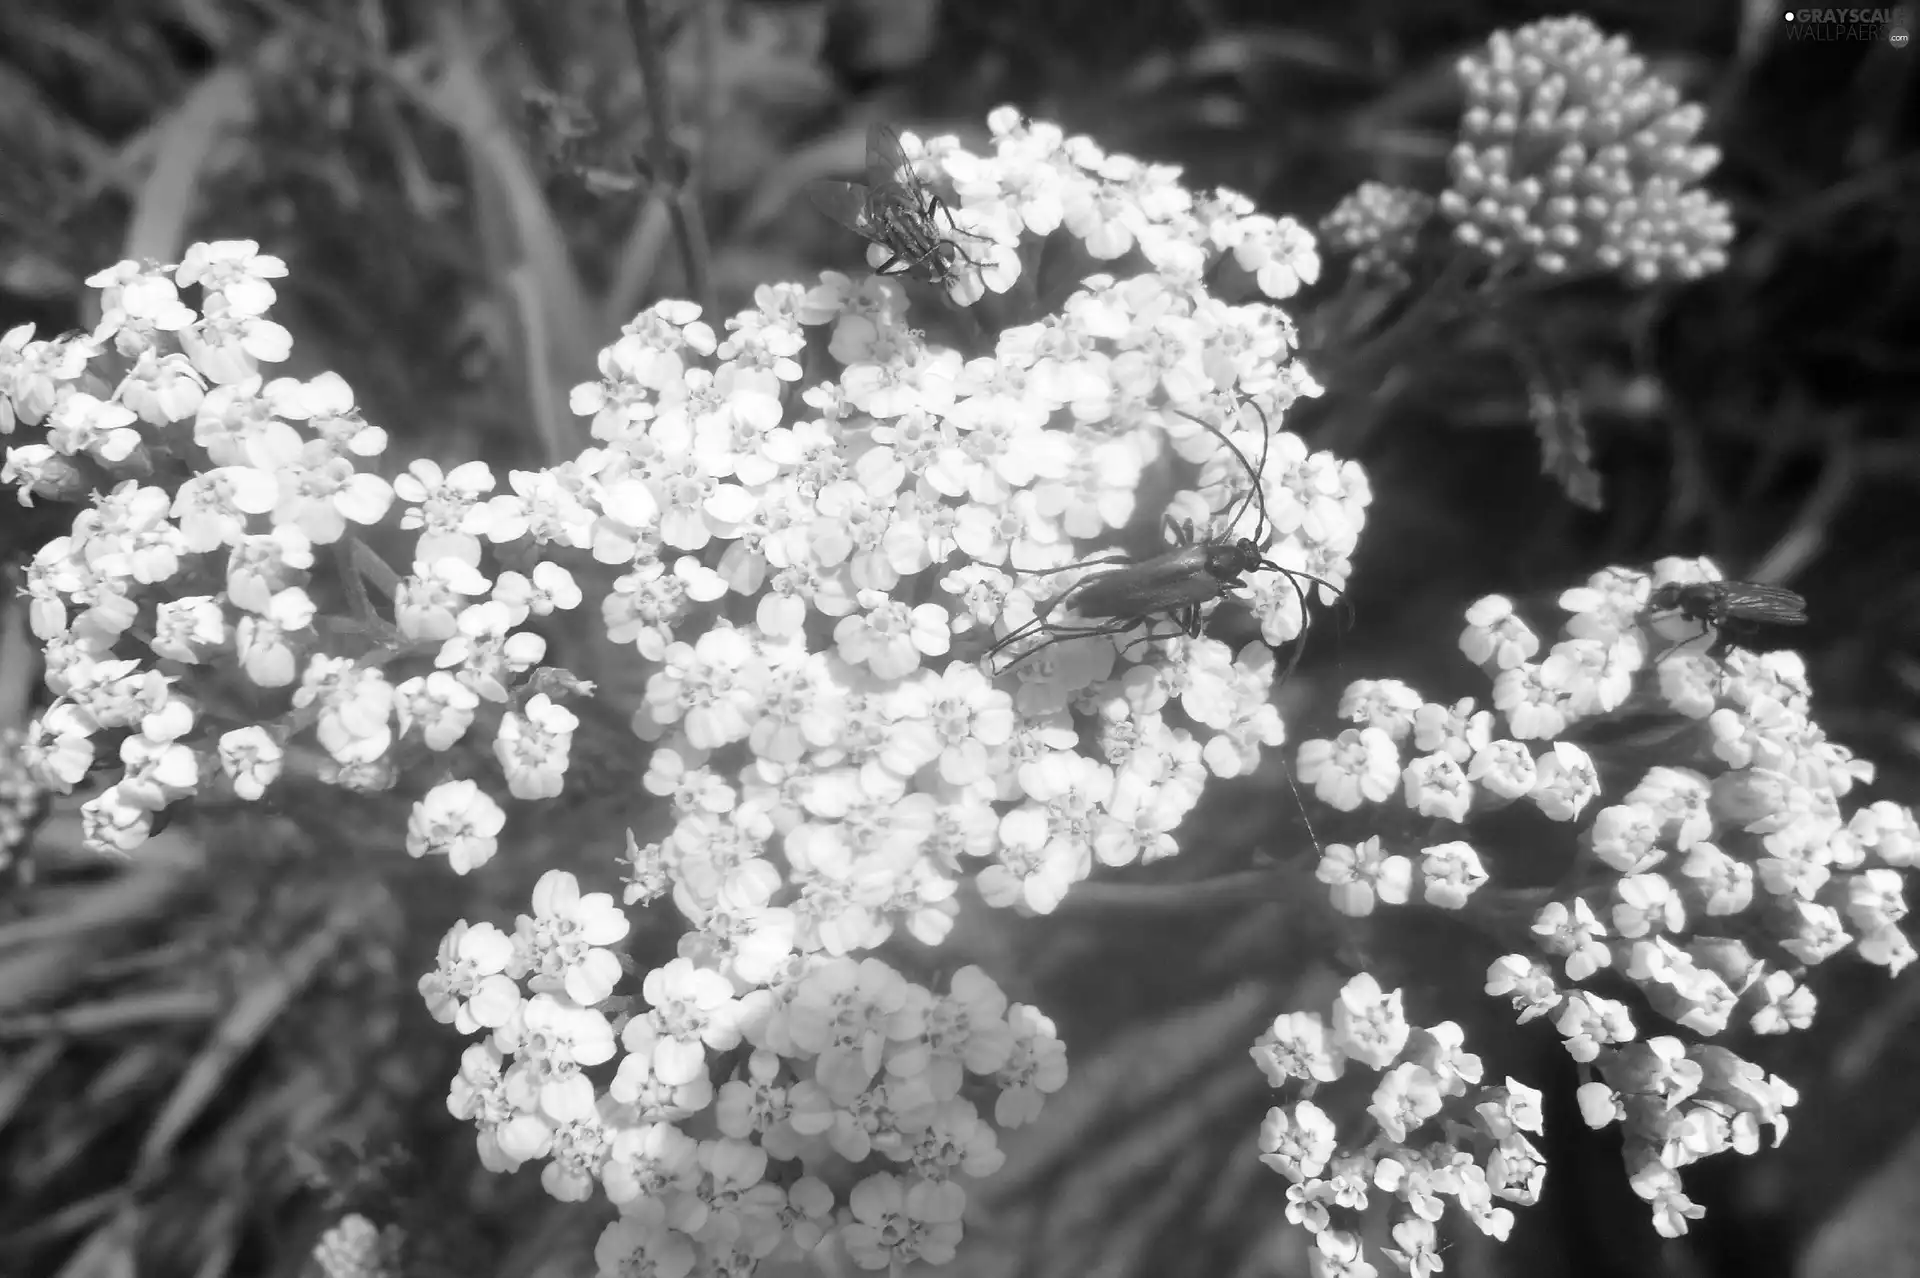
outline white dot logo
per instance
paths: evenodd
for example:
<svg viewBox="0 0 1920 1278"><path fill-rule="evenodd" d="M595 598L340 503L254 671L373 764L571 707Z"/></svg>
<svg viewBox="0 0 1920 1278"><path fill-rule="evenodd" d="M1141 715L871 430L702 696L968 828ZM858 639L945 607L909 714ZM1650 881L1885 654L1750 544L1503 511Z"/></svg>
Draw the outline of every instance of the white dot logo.
<svg viewBox="0 0 1920 1278"><path fill-rule="evenodd" d="M1789 23L1795 22L1796 17L1795 13L1792 11L1787 11L1784 15L1784 20Z"/></svg>

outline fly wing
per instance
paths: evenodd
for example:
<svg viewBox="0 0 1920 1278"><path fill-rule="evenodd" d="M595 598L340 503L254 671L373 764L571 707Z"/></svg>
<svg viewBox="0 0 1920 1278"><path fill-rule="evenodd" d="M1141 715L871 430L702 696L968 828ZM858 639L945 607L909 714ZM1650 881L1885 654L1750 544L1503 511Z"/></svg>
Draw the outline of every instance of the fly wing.
<svg viewBox="0 0 1920 1278"><path fill-rule="evenodd" d="M1791 590L1767 584L1746 582L1720 582L1720 605L1727 616L1767 624L1791 625L1804 624L1807 620L1805 599Z"/></svg>
<svg viewBox="0 0 1920 1278"><path fill-rule="evenodd" d="M873 242L885 243L869 212L871 196L869 188L860 184L828 179L818 179L808 183L807 192L816 209Z"/></svg>
<svg viewBox="0 0 1920 1278"><path fill-rule="evenodd" d="M874 121L868 129L866 158L868 182L877 190L883 190L890 186L898 186L910 190L918 181L915 171L907 158L897 131L883 121Z"/></svg>
<svg viewBox="0 0 1920 1278"><path fill-rule="evenodd" d="M878 228L882 241L893 251L916 260L924 260L938 238L936 229L927 220L928 196L905 152L898 134L890 125L876 121L869 128L867 139L867 178L870 188L868 210L869 222Z"/></svg>

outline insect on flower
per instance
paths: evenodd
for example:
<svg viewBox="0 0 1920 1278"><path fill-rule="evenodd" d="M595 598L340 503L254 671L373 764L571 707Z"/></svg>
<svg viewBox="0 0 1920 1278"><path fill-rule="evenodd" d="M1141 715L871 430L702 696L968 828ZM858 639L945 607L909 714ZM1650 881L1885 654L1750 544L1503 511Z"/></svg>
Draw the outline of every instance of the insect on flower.
<svg viewBox="0 0 1920 1278"><path fill-rule="evenodd" d="M1001 637L983 656L988 663L1010 648L1020 649L1000 674L1051 645L1073 639L1122 634L1143 626L1147 630L1125 647L1185 635L1198 638L1203 626L1202 607L1246 587L1245 575L1257 572L1283 573L1300 600L1302 638L1309 621L1305 581L1341 595L1339 588L1319 577L1278 564L1266 556L1276 531L1266 509L1263 481L1270 432L1262 412L1261 464L1256 468L1226 433L1209 423L1190 418L1219 439L1246 470L1252 481L1249 491L1220 527L1233 530L1251 505L1257 502L1259 537L1198 536L1191 521L1166 520L1165 528L1176 547L1135 563L1122 556L1108 556L1046 571L1091 567L1106 569L1074 584L1041 607L1032 619ZM1086 622L1062 624L1048 620L1064 604ZM1290 676L1299 660L1304 644L1297 644L1281 682ZM1174 623L1175 629L1155 631L1152 623L1163 616Z"/></svg>
<svg viewBox="0 0 1920 1278"><path fill-rule="evenodd" d="M957 226L945 201L928 189L905 154L898 132L884 122L874 122L867 131L866 184L820 179L809 184L809 195L818 209L887 252L889 256L874 270L881 275L905 275L943 288L952 285L962 262L978 270L978 265L952 237L985 238ZM946 229L939 227L938 217L945 217Z"/></svg>
<svg viewBox="0 0 1920 1278"><path fill-rule="evenodd" d="M1661 585L1652 592L1647 605L1649 612L1674 613L1699 625L1699 632L1672 645L1675 649L1730 624L1739 625L1798 625L1807 622L1805 599L1793 591L1767 584L1736 581L1705 581Z"/></svg>

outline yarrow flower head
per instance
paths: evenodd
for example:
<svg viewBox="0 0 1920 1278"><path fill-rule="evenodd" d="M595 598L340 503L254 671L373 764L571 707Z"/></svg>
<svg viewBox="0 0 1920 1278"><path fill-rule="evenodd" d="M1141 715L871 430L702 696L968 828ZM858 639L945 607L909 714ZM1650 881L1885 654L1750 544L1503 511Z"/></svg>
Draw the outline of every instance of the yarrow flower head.
<svg viewBox="0 0 1920 1278"><path fill-rule="evenodd" d="M626 324L570 399L590 446L542 472L419 459L371 473L388 440L337 376L275 377L291 339L269 316L285 266L246 240L195 246L178 266L126 261L96 276L104 320L92 334L44 342L19 329L0 340L7 479L22 497L103 493L27 570L28 614L56 696L23 749L34 782L63 793L116 759L121 775L82 809L90 846L131 853L172 803L206 789L256 801L297 774L370 794L420 779L402 836L407 852L467 874L515 848L508 807L577 791L595 685L546 662L582 653L574 611L601 580L600 627L636 666L629 726L652 749L587 751L592 775L660 798L671 823L654 842L629 836L624 903L668 902L686 924L674 957L640 977L637 1007L622 1003L622 904L553 870L514 932L475 922L450 932L421 991L433 1016L475 1037L448 1099L496 1170L540 1159L547 1192L573 1201L603 1190L623 1211L598 1250L603 1271L718 1269L831 1235L862 1265L946 1259L959 1239L966 1180L998 1168L997 1129L1031 1121L1066 1077L1053 1023L966 968L939 994L869 955L899 930L933 946L950 930L965 879L989 902L1043 913L1093 869L1170 856L1208 777L1245 775L1283 738L1273 648L1298 641L1314 603L1344 586L1371 498L1364 473L1286 430L1287 409L1320 389L1296 357L1294 324L1276 305L1319 277L1313 235L1231 192L1189 191L1179 176L1002 109L988 154L900 133L898 185L939 195L924 207L949 310L994 295L1023 300L1023 322L950 347L913 325L925 294L887 276L828 273L812 284L767 284L731 319L665 300ZM1186 544L1251 548L1244 590L1195 576L1196 604L1132 616L1115 546L1137 524ZM1355 855L1353 902L1406 900L1412 861ZM1352 791L1376 803L1397 787L1397 739L1370 727ZM1251 616L1235 645L1211 636L1205 623L1229 595ZM1101 266L1065 284L1034 273L1042 256ZM253 685L245 696L197 695L215 677ZM1472 865L1452 856L1434 874L1469 883ZM746 1064L722 1080L713 1059L739 1053Z"/></svg>
<svg viewBox="0 0 1920 1278"><path fill-rule="evenodd" d="M1757 1150L1763 1129L1783 1137L1795 1090L1710 1040L1738 1026L1768 1035L1808 1026L1817 1008L1803 969L1848 951L1897 973L1915 957L1904 930L1904 869L1915 862L1915 815L1883 800L1847 811L1843 800L1873 773L1815 724L1803 665L1793 653L1715 652L1716 627L1668 605L1673 586L1718 579L1710 562L1668 559L1646 572L1611 567L1560 596L1560 637L1540 652L1551 630L1497 595L1471 605L1459 646L1491 680L1495 715L1468 701L1429 704L1397 680L1360 680L1341 698L1341 716L1363 725L1298 747L1298 775L1334 813L1325 819L1345 842L1328 842L1316 870L1336 912L1359 917L1408 903L1416 853L1424 903L1492 923L1527 901L1532 944L1489 965L1484 992L1511 1005L1517 1021L1550 1024L1587 1075L1580 1106L1591 1125L1622 1124L1631 1182L1664 1235L1680 1234L1702 1210L1682 1193L1678 1169L1713 1152ZM1523 1089L1453 1091L1430 1059L1409 1052L1397 1002L1364 976L1343 990L1330 1030L1307 1012L1280 1018L1253 1051L1268 1079L1283 1090L1365 1066L1382 1075L1368 1111L1375 1129L1408 1148L1340 1141L1340 1111L1303 1098L1270 1114L1261 1142L1267 1162L1295 1182L1289 1216L1313 1231L1339 1233L1342 1159L1361 1161L1360 1182L1399 1195L1419 1220L1439 1219L1438 1197L1454 1195L1479 1227L1502 1237L1511 1219L1492 1199L1524 1204L1536 1198L1546 1163L1521 1134L1539 1127L1503 1111ZM1657 1024L1585 986L1605 971L1636 986ZM1606 727L1625 718L1670 729L1636 732L1632 746ZM1411 1134L1438 1120L1438 1141L1417 1143ZM1456 1096L1474 1115L1449 1121Z"/></svg>
<svg viewBox="0 0 1920 1278"><path fill-rule="evenodd" d="M1615 271L1634 284L1699 277L1724 268L1733 232L1729 207L1695 186L1718 164L1718 149L1696 141L1706 115L1700 105L1683 102L1677 89L1653 73L1622 36L1605 37L1588 18L1575 16L1544 19L1491 37L1484 51L1461 58L1458 72L1468 97L1458 140L1449 158L1450 186L1438 202L1459 243L1502 266L1523 266L1550 276Z"/></svg>

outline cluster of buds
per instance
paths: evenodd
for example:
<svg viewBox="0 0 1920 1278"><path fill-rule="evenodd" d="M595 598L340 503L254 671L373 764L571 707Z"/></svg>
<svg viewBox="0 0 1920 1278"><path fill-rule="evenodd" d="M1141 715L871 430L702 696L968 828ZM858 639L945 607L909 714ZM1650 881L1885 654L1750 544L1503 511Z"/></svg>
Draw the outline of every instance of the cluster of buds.
<svg viewBox="0 0 1920 1278"><path fill-rule="evenodd" d="M691 303L661 302L628 324L572 399L595 443L542 472L412 461L390 482L366 468L388 445L338 377L266 378L291 341L266 315L284 266L248 241L196 246L177 268L129 261L96 276L104 318L92 332L41 342L19 329L0 342L7 480L26 501L92 489L96 500L28 566L30 617L56 701L31 727L24 755L37 780L63 793L119 762L81 812L89 846L127 854L187 795L257 800L292 773L364 792L391 788L405 768L446 776L411 808L404 846L467 873L500 852L508 798L535 802L567 787L579 717L563 703L592 685L542 663L566 612L588 605L641 670L633 730L651 745L640 780L671 819L659 842L628 838L625 906L672 905L688 926L676 960L644 976L639 1012L612 1001L626 914L605 896L550 878L514 937L482 924L457 928L422 988L436 1014L479 1034L450 1097L493 1167L544 1159L543 1184L563 1199L601 1191L623 1208L601 1245L603 1268L737 1266L780 1246L836 1245L870 1268L951 1255L964 1198L955 1181L998 1165L994 1128L1030 1120L1065 1069L1048 1021L968 972L943 996L862 955L900 930L937 945L967 877L990 904L1046 912L1093 867L1166 857L1208 777L1246 774L1285 734L1272 702L1274 651L1305 628L1307 595L1268 571L1247 592L1266 644L1074 630L1058 595L1108 567L1144 480L1190 483L1169 505L1207 539L1259 538L1263 560L1339 587L1371 499L1363 474L1280 428L1287 406L1319 389L1293 358L1294 327L1270 302L1226 304L1208 290L1224 264L1271 297L1288 297L1319 270L1311 235L1227 191L1198 197L1158 168L1000 111L990 156L903 136L905 161L958 204L959 224L1000 246L978 287L1007 290L1060 233L1127 274L1097 274L969 360L909 324L910 295L891 277L766 286L717 332ZM1024 626L1042 650L981 664L995 637ZM1078 565L1076 542L1105 542L1107 556ZM395 571L368 542L404 547Z"/></svg>
<svg viewBox="0 0 1920 1278"><path fill-rule="evenodd" d="M1318 229L1323 244L1331 250L1351 254L1351 268L1357 273L1396 286L1408 283L1408 264L1413 260L1421 233L1431 218L1437 203L1432 196L1416 190L1368 180L1347 195L1322 220Z"/></svg>
<svg viewBox="0 0 1920 1278"><path fill-rule="evenodd" d="M1508 905L1534 897L1505 883L1555 881L1551 899L1536 902L1526 943L1490 963L1485 992L1554 1027L1586 1077L1579 1103L1590 1125L1622 1124L1628 1176L1664 1236L1677 1236L1703 1210L1681 1191L1680 1168L1711 1153L1756 1151L1763 1128L1783 1138L1795 1090L1711 1039L1738 1021L1762 1035L1808 1027L1816 1010L1804 970L1848 950L1897 974L1915 955L1902 929L1905 871L1920 863L1920 827L1911 811L1880 801L1843 813L1842 800L1873 774L1812 721L1803 664L1791 654L1709 656L1713 632L1677 611L1648 610L1660 587L1715 579L1706 561L1664 560L1651 573L1609 568L1561 597L1563 635L1549 650L1506 598L1489 596L1470 607L1460 647L1492 679L1491 709L1432 703L1398 680L1363 681L1349 687L1340 711L1357 726L1299 747L1299 776L1321 800L1377 832L1354 844L1329 844L1318 868L1336 910L1355 917L1414 900L1479 921L1503 944ZM1412 1038L1400 1024L1387 1052L1356 1041L1353 1010L1329 1035L1317 1017L1283 1016L1254 1053L1275 1080L1329 1081L1349 1059L1386 1072L1372 1110L1396 1146L1368 1140L1344 1153L1323 1113L1303 1101L1270 1121L1268 1152L1294 1151L1276 1165L1296 1181L1295 1200L1364 1207L1367 1185L1405 1198L1415 1235L1439 1213L1419 1193L1457 1195L1474 1224L1499 1235L1506 1217L1484 1209L1478 1186L1518 1205L1533 1201L1544 1166L1520 1133L1538 1130L1510 1110L1524 1089L1479 1090L1478 1060L1434 1066L1435 1043L1459 1047L1458 1031L1444 1025ZM1631 718L1665 726L1644 754L1580 740L1582 727ZM1518 805L1534 810L1522 848L1472 840L1475 818ZM1669 1033L1644 1033L1631 1006L1585 987L1599 974L1625 980ZM1377 1111L1411 1104L1419 1120L1404 1141ZM1634 777L1617 802L1604 802L1601 775ZM1406 1168L1441 1178L1413 1191ZM1379 1002L1372 984L1342 999ZM1397 1004L1371 1020L1398 1023ZM1302 1159L1301 1141L1325 1156Z"/></svg>
<svg viewBox="0 0 1920 1278"><path fill-rule="evenodd" d="M1727 206L1694 186L1718 163L1718 149L1696 142L1705 112L1648 69L1622 36L1604 37L1589 19L1578 16L1546 19L1491 37L1483 53L1462 58L1457 68L1468 98L1457 142L1449 158L1450 188L1440 196L1439 209L1453 224L1457 241L1502 267L1530 269L1551 276L1615 271L1636 284L1700 277L1723 268L1733 231Z"/></svg>

